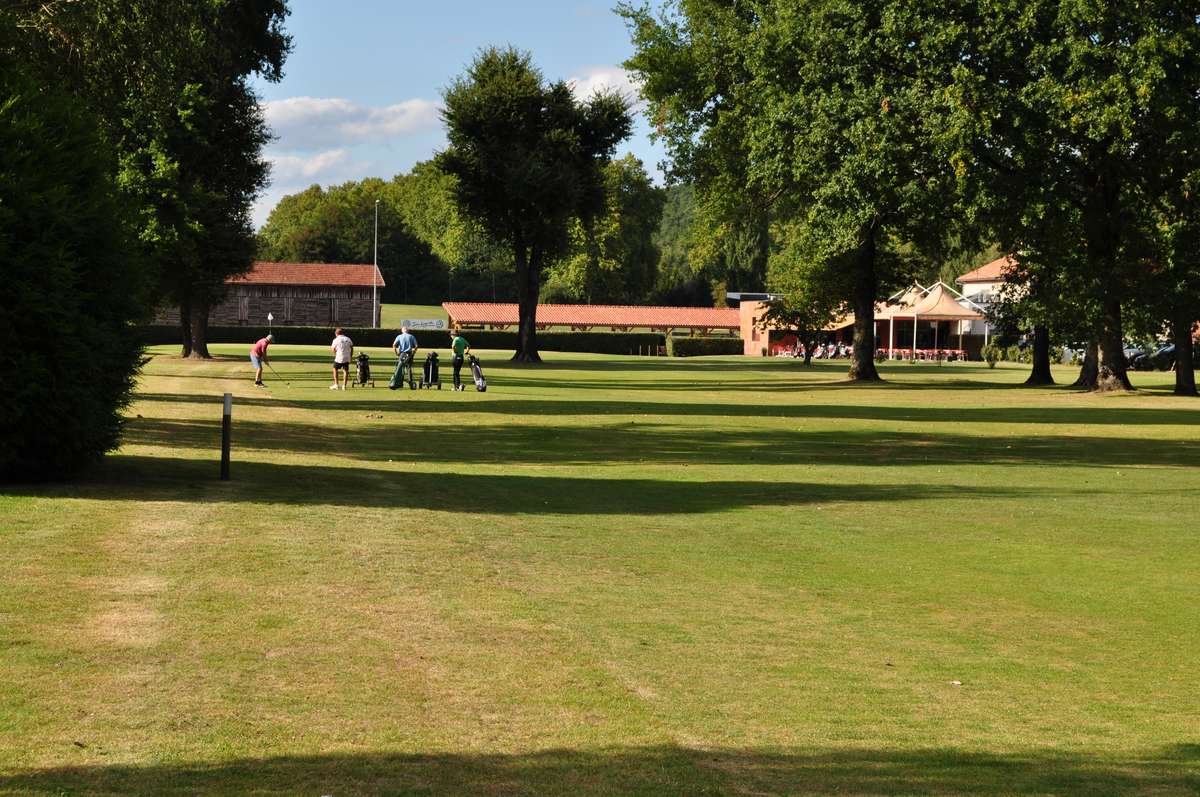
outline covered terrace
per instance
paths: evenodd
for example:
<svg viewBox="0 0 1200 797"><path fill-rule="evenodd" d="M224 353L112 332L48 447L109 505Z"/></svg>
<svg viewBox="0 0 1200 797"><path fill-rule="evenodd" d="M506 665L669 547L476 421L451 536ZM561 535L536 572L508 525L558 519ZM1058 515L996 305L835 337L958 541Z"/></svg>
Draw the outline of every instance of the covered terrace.
<svg viewBox="0 0 1200 797"><path fill-rule="evenodd" d="M577 332L600 331L648 331L666 334L708 335L721 334L736 336L740 328L739 309L726 308L599 305L538 304L535 324L538 330L557 328ZM484 303L446 302L442 306L448 315L451 328L506 330L519 326L519 309L516 303Z"/></svg>

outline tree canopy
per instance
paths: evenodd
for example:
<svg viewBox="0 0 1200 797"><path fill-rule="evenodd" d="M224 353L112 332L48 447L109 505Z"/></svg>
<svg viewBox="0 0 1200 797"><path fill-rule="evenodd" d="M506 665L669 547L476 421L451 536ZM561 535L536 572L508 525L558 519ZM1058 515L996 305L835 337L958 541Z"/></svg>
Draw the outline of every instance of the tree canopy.
<svg viewBox="0 0 1200 797"><path fill-rule="evenodd" d="M891 2L848 3L817 0L731 4L717 0L681 0L657 18L648 7L622 6L637 52L626 64L642 80L643 92L680 175L693 180L710 217L727 228L724 240L746 251L772 257L773 283L786 286L797 312L852 309L855 319L855 356L849 375L858 380L878 380L874 359L874 303L912 277L917 250L939 251L954 198L953 173L942 154L939 122L948 114L943 92L963 29L935 3ZM790 233L785 243L765 244L772 220Z"/></svg>
<svg viewBox="0 0 1200 797"><path fill-rule="evenodd" d="M116 157L113 166L118 188L134 206L138 220L138 238L158 273L159 297L180 305L186 353L206 357L207 307L221 295L226 277L248 270L255 250L248 208L266 183L268 169L260 151L269 137L258 101L247 81L252 74L278 81L292 42L282 28L289 10L284 0L97 0L90 2L15 3L18 46L46 81L63 85L90 109Z"/></svg>
<svg viewBox="0 0 1200 797"><path fill-rule="evenodd" d="M458 206L493 238L510 248L517 284L520 324L515 361L539 362L536 338L536 308L545 267L569 251L571 222L577 218L587 225L603 212L605 199L603 169L618 143L628 137L632 125L625 98L614 92L600 92L581 102L564 81L547 83L527 52L492 48L483 51L444 94L448 147L436 158L439 168L454 178L453 192Z"/></svg>

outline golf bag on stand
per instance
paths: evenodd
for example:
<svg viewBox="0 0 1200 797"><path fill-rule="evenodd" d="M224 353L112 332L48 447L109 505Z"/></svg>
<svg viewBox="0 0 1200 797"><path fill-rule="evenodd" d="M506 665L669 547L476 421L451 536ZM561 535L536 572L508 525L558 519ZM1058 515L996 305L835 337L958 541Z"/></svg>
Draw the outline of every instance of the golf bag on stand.
<svg viewBox="0 0 1200 797"><path fill-rule="evenodd" d="M369 361L369 357L364 351L356 357L356 371L355 378L351 383L352 387L357 386L364 387L369 383L371 387L374 387L374 381L371 376Z"/></svg>
<svg viewBox="0 0 1200 797"><path fill-rule="evenodd" d="M439 391L441 387L439 376L438 354L435 352L428 353L423 366L423 375L420 383L420 387L425 388L432 388L435 386Z"/></svg>
<svg viewBox="0 0 1200 797"><path fill-rule="evenodd" d="M407 371L407 380L410 389L417 390L415 379L413 373L413 352L402 352L396 366L395 370L389 383L389 388L395 390L403 387L405 380L405 372Z"/></svg>
<svg viewBox="0 0 1200 797"><path fill-rule="evenodd" d="M478 392L485 392L487 388L486 380L483 374L479 359L473 355L469 355L469 360L472 376Z"/></svg>

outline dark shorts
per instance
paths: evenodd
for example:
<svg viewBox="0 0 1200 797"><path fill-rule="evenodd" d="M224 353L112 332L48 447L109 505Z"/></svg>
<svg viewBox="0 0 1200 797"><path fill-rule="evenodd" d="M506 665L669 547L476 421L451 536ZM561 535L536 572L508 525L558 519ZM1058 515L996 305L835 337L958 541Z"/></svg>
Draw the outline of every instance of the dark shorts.
<svg viewBox="0 0 1200 797"><path fill-rule="evenodd" d="M334 370L343 370L348 373L350 369L350 362L342 363L334 362L333 365Z"/></svg>

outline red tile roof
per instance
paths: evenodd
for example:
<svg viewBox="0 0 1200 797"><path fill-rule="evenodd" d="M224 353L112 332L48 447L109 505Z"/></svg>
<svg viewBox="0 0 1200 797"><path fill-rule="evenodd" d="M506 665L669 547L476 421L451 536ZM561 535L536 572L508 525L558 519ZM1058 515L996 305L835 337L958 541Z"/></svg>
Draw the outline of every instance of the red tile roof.
<svg viewBox="0 0 1200 797"><path fill-rule="evenodd" d="M733 308L596 305L538 304L536 319L538 326L614 327L689 328L712 329L740 329L739 309ZM515 325L519 324L518 305L509 303L477 303L447 302L442 305L448 314L452 324L483 325Z"/></svg>
<svg viewBox="0 0 1200 797"><path fill-rule="evenodd" d="M249 273L228 279L226 284L369 287L373 284L378 287L386 286L382 275L373 264L284 263L256 261ZM372 284L372 273L376 280Z"/></svg>
<svg viewBox="0 0 1200 797"><path fill-rule="evenodd" d="M1016 261L1008 256L1003 256L955 279L958 284L986 282L1005 282L1005 271L1016 267Z"/></svg>

